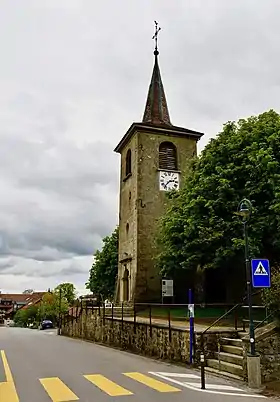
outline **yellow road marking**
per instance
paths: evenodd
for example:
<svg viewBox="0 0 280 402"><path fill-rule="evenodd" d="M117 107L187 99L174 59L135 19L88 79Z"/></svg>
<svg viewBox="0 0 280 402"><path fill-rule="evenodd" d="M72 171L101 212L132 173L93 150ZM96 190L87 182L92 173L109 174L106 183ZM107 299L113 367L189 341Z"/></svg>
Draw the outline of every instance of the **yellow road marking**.
<svg viewBox="0 0 280 402"><path fill-rule="evenodd" d="M134 394L130 391L122 387L103 376L103 375L96 374L94 375L84 375L84 377L96 386L106 393L111 396L118 396L130 395Z"/></svg>
<svg viewBox="0 0 280 402"><path fill-rule="evenodd" d="M17 393L12 375L6 356L4 351L2 349L1 351L1 356L3 364L6 380L5 382L0 383L0 402L19 402L18 394Z"/></svg>
<svg viewBox="0 0 280 402"><path fill-rule="evenodd" d="M60 379L56 377L51 377L53 378L44 378L39 380L53 402L66 402L79 400L79 399Z"/></svg>
<svg viewBox="0 0 280 402"><path fill-rule="evenodd" d="M136 372L131 372L133 373L122 373L126 376L143 384L160 392L180 392L181 390L170 385L162 382L140 373Z"/></svg>

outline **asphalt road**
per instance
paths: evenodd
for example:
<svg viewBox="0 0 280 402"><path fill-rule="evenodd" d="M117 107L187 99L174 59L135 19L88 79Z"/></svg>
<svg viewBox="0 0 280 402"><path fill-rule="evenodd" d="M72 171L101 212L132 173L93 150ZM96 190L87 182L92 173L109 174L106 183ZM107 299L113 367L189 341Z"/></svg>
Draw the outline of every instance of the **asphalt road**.
<svg viewBox="0 0 280 402"><path fill-rule="evenodd" d="M91 343L73 339L57 336L54 330L42 331L26 329L0 327L0 402L60 402L73 401L90 402L95 401L99 402L120 401L124 399L128 402L170 402L171 397L173 402L235 402L261 401L266 399L260 395L255 395L241 384L229 382L223 379L211 376L207 376L207 390L200 391L199 372L182 367L161 362Z"/></svg>

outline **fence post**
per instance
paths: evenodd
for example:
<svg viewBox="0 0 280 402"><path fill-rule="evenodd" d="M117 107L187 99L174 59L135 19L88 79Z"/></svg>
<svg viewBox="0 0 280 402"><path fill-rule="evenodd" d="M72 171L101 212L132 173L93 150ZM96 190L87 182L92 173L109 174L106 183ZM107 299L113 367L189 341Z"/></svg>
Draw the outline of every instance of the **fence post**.
<svg viewBox="0 0 280 402"><path fill-rule="evenodd" d="M169 337L169 342L171 342L171 317L170 312L170 308L169 306L168 313L168 321Z"/></svg>
<svg viewBox="0 0 280 402"><path fill-rule="evenodd" d="M75 318L77 322L78 312L79 306L79 302L78 300L75 313Z"/></svg>
<svg viewBox="0 0 280 402"><path fill-rule="evenodd" d="M80 322L81 334L82 339L83 337L83 304L81 299L80 304L81 304L80 313Z"/></svg>
<svg viewBox="0 0 280 402"><path fill-rule="evenodd" d="M62 317L61 307L62 301L62 290L60 287L59 292L59 311L58 328L58 335L62 335L61 334Z"/></svg>
<svg viewBox="0 0 280 402"><path fill-rule="evenodd" d="M123 318L124 312L124 304L122 301L121 310L121 328L123 332L123 320L124 316Z"/></svg>
<svg viewBox="0 0 280 402"><path fill-rule="evenodd" d="M194 335L195 331L194 326L194 305L193 294L192 289L189 289L189 302L188 309L190 332L190 364L194 363L193 362L193 353Z"/></svg>
<svg viewBox="0 0 280 402"><path fill-rule="evenodd" d="M153 306L149 305L149 316L150 330L150 337L152 337L152 307Z"/></svg>
<svg viewBox="0 0 280 402"><path fill-rule="evenodd" d="M201 389L205 390L205 361L204 344L204 338L202 333L201 335L201 353L200 357L201 371Z"/></svg>
<svg viewBox="0 0 280 402"><path fill-rule="evenodd" d="M235 325L235 330L238 330L238 312L236 308L234 315Z"/></svg>
<svg viewBox="0 0 280 402"><path fill-rule="evenodd" d="M136 321L137 317L136 312L136 307L134 302L134 333L136 333Z"/></svg>

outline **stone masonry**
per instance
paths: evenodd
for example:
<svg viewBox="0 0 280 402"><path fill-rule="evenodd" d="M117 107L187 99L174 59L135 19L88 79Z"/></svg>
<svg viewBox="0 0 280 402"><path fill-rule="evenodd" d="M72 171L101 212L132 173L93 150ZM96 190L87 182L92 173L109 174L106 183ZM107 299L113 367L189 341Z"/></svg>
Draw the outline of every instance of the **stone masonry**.
<svg viewBox="0 0 280 402"><path fill-rule="evenodd" d="M262 383L266 383L272 381L279 380L280 376L280 330L277 323L273 322L261 328L257 329L255 334L256 344L256 352L260 355L261 361L261 365ZM244 357L249 350L249 336L243 337ZM247 377L247 373L244 367L244 376Z"/></svg>
<svg viewBox="0 0 280 402"><path fill-rule="evenodd" d="M147 356L176 362L189 363L190 354L189 333L185 328L169 327L165 325L134 322L125 318L123 320L118 317L109 317L111 311L106 311L95 309L84 311L77 318L73 317L69 317L63 322L61 334L65 336L79 338L119 348L143 355ZM204 341L206 357L211 357L217 349L217 345L218 339L222 336L228 336L232 335L231 331L227 332L211 331L204 336ZM201 343L201 334L197 333L195 337L194 352L194 363L198 365L200 361Z"/></svg>
<svg viewBox="0 0 280 402"><path fill-rule="evenodd" d="M115 298L115 302L157 302L161 300L161 278L155 263L155 258L158 253L157 245L155 241L159 220L165 213L168 201L165 190L160 189L159 182L160 168L159 164L160 144L164 142L169 144L169 151L167 146L163 157L165 161L172 160L172 163L161 163L161 170L168 175L172 174L179 178L179 186L183 185L190 161L197 153L197 142L203 134L193 130L175 126L171 123L158 62L158 50L154 51L155 61L144 114L142 122L132 124L115 149L121 156L119 219L119 257L118 274Z"/></svg>

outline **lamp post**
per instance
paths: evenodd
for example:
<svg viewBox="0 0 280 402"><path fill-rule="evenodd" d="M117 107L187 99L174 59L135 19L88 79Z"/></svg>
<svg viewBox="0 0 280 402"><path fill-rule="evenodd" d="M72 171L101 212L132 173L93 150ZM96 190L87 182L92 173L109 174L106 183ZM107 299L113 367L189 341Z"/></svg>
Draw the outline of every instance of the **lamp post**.
<svg viewBox="0 0 280 402"><path fill-rule="evenodd" d="M250 218L252 210L252 204L248 199L244 198L239 204L238 211L238 215L242 216L242 220L244 227L245 253L246 278L247 282L247 298L249 313L249 324L250 346L250 353L253 357L255 354L255 335L253 318L252 313L252 301L251 272L249 255L248 234L248 222Z"/></svg>

